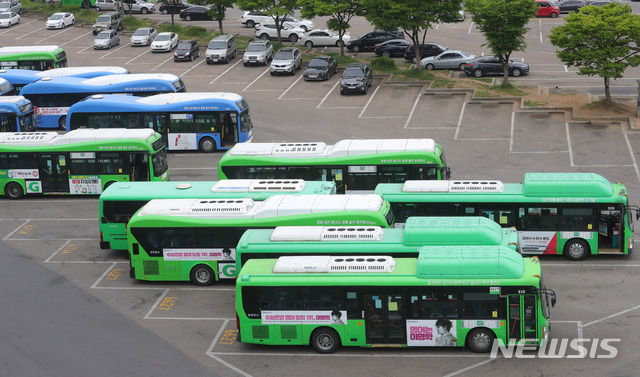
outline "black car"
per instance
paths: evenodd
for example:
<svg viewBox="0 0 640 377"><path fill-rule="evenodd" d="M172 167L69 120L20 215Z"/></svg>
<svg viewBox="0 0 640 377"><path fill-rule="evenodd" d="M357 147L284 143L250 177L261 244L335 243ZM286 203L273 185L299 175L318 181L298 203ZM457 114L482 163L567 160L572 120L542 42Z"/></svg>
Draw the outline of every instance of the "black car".
<svg viewBox="0 0 640 377"><path fill-rule="evenodd" d="M346 67L340 82L340 94L343 95L349 92L359 92L363 94L367 93L368 89L372 84L372 71L369 65L365 63L352 63Z"/></svg>
<svg viewBox="0 0 640 377"><path fill-rule="evenodd" d="M179 1L168 1L163 3L159 3L159 11L164 14L179 14L181 10L186 9L193 6L190 4Z"/></svg>
<svg viewBox="0 0 640 377"><path fill-rule="evenodd" d="M198 44L196 40L181 40L178 44L176 49L174 53L174 61L181 61L186 60L191 61L199 56L199 48Z"/></svg>
<svg viewBox="0 0 640 377"><path fill-rule="evenodd" d="M348 42L346 46L349 51L357 52L362 51L373 51L376 45L392 39L400 39L404 37L404 33L401 31L390 33L385 31L375 30L365 34L356 39L352 39Z"/></svg>
<svg viewBox="0 0 640 377"><path fill-rule="evenodd" d="M198 6L193 6L180 11L180 18L188 21L195 20L214 20L209 13L209 8Z"/></svg>
<svg viewBox="0 0 640 377"><path fill-rule="evenodd" d="M481 77L487 75L500 75L504 74L501 62L497 57L489 56L484 56L475 59L466 64L463 70L469 76ZM529 74L529 64L522 62L509 61L508 68L508 74L516 77Z"/></svg>
<svg viewBox="0 0 640 377"><path fill-rule="evenodd" d="M413 44L410 41L403 39L392 39L379 44L375 46L374 52L377 56L392 57L403 57L408 46Z"/></svg>
<svg viewBox="0 0 640 377"><path fill-rule="evenodd" d="M303 73L303 77L305 81L316 80L328 80L331 76L333 74L337 73L338 65L336 59L332 57L328 56L316 56L308 63L307 67Z"/></svg>
<svg viewBox="0 0 640 377"><path fill-rule="evenodd" d="M562 0L564 1L560 1L558 5L560 10L560 13L564 13L577 12L581 7L585 6L585 1L581 0Z"/></svg>
<svg viewBox="0 0 640 377"><path fill-rule="evenodd" d="M436 43L422 43L422 51L421 58L427 57L436 56L448 49L447 48ZM404 59L408 61L413 61L416 57L416 53L414 44L410 44L407 48L404 55Z"/></svg>

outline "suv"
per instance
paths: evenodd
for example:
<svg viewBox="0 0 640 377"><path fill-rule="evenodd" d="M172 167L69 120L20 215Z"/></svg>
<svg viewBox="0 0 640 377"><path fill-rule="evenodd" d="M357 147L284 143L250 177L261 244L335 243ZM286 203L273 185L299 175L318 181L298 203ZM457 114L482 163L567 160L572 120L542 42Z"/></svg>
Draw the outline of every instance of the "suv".
<svg viewBox="0 0 640 377"><path fill-rule="evenodd" d="M343 95L349 92L359 92L366 95L368 89L372 84L372 71L369 65L365 63L352 63L346 67L340 82L340 94Z"/></svg>
<svg viewBox="0 0 640 377"><path fill-rule="evenodd" d="M446 50L448 48L436 43L423 43L422 46L422 51L421 58L438 55ZM404 55L404 59L408 61L413 61L416 57L415 47L414 44L410 44L407 48Z"/></svg>
<svg viewBox="0 0 640 377"><path fill-rule="evenodd" d="M290 24L285 22L282 26L280 33L283 40L288 40L291 42L297 42L304 36L305 32L303 29L294 26ZM273 39L277 39L278 35L277 30L275 24L260 24L255 26L255 37L265 40Z"/></svg>
<svg viewBox="0 0 640 377"><path fill-rule="evenodd" d="M0 1L0 13L5 12L13 12L19 14L21 14L23 8L21 2L18 0L2 0L4 1Z"/></svg>
<svg viewBox="0 0 640 377"><path fill-rule="evenodd" d="M543 0L536 0L536 3L539 8L536 13L536 17L546 17L548 16L554 18L558 17L560 13L560 9L549 1Z"/></svg>
<svg viewBox="0 0 640 377"><path fill-rule="evenodd" d="M175 52L174 53L174 61L188 60L191 61L199 56L199 47L196 40L183 40L179 42Z"/></svg>
<svg viewBox="0 0 640 377"><path fill-rule="evenodd" d="M122 15L118 12L109 12L103 14L98 17L95 24L93 25L92 30L93 34L96 35L100 32L107 29L120 30L122 29Z"/></svg>
<svg viewBox="0 0 640 377"><path fill-rule="evenodd" d="M221 62L227 63L237 55L236 47L236 43L235 38L231 35L219 35L211 40L207 46L206 55L206 60L207 64L211 64L215 62Z"/></svg>
<svg viewBox="0 0 640 377"><path fill-rule="evenodd" d="M279 50L273 58L270 67L270 73L272 76L278 73L288 73L294 75L297 70L301 69L302 63L302 55L299 49L294 47L284 47Z"/></svg>
<svg viewBox="0 0 640 377"><path fill-rule="evenodd" d="M346 46L349 51L357 52L362 51L373 51L376 45L389 40L394 39L403 39L405 34L401 31L393 32L392 33L384 31L378 30L374 30L374 31L367 33L360 37L355 39L351 39Z"/></svg>
<svg viewBox="0 0 640 377"><path fill-rule="evenodd" d="M243 62L244 66L251 64L257 64L266 65L268 61L273 59L273 47L270 41L266 40L258 40L250 43L245 50L243 57Z"/></svg>
<svg viewBox="0 0 640 377"><path fill-rule="evenodd" d="M249 28L253 28L257 24L261 24L267 22L274 22L274 19L272 17L261 12L250 12L246 11L241 17L241 23Z"/></svg>

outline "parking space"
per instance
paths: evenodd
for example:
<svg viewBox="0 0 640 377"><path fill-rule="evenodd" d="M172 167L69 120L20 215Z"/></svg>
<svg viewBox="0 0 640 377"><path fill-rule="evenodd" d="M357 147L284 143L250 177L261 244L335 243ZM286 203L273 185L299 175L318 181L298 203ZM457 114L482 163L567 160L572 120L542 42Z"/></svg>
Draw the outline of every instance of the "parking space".
<svg viewBox="0 0 640 377"><path fill-rule="evenodd" d="M471 101L464 104L464 113L460 121L455 138L458 140L509 140L511 125L511 119L514 108L514 103L509 101ZM483 120L479 124L478 120Z"/></svg>
<svg viewBox="0 0 640 377"><path fill-rule="evenodd" d="M290 86L278 99L291 99L295 100L306 99L318 101L322 100L326 95L330 93L334 94L339 93L339 84L340 78L339 74L333 75L329 80L323 81L305 81L301 78L301 73L300 76L294 85Z"/></svg>
<svg viewBox="0 0 640 377"><path fill-rule="evenodd" d="M624 132L620 126L620 122L592 121L586 122L570 122L568 125L569 146L571 150L572 161L572 165L585 167L602 166L624 166L633 168L636 163L634 160L633 152L625 141ZM611 153L615 150L618 153Z"/></svg>
<svg viewBox="0 0 640 377"><path fill-rule="evenodd" d="M467 99L467 93L446 92L434 93L422 93L418 95L411 110L409 118L405 124L405 128L427 129L438 128L456 128L462 113L463 104Z"/></svg>
<svg viewBox="0 0 640 377"><path fill-rule="evenodd" d="M520 111L514 113L511 152L520 153L547 153L568 152L568 144L566 130L565 113L561 111L554 112L550 111L536 112ZM540 135L546 136L540 139Z"/></svg>
<svg viewBox="0 0 640 377"><path fill-rule="evenodd" d="M369 92L371 97L366 106L358 117L365 118L372 118L389 119L398 118L404 120L401 122L393 121L394 128L403 123L409 116L415 99L422 90L422 86L393 85L386 82Z"/></svg>

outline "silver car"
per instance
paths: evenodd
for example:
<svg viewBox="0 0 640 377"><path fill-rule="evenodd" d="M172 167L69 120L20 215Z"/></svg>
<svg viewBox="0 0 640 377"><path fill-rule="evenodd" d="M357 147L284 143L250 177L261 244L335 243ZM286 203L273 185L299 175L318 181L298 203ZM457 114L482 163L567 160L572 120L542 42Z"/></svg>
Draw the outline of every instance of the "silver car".
<svg viewBox="0 0 640 377"><path fill-rule="evenodd" d="M270 41L263 40L259 40L250 43L246 49L243 58L243 62L244 66L248 66L250 64L257 64L266 65L268 61L273 60L273 47Z"/></svg>
<svg viewBox="0 0 640 377"><path fill-rule="evenodd" d="M125 2L124 5L124 11L127 12L129 11L129 6L131 6L131 11L134 13L139 13L144 14L153 13L156 9L154 4L153 3L149 3L142 0L137 0L134 2L130 2L132 3Z"/></svg>
<svg viewBox="0 0 640 377"><path fill-rule="evenodd" d="M158 32L155 28L147 27L138 28L133 34L130 40L131 46L147 46L151 45L151 44L158 34Z"/></svg>
<svg viewBox="0 0 640 377"><path fill-rule="evenodd" d="M279 50L274 56L270 66L270 73L272 76L278 73L286 73L294 75L297 70L301 69L302 63L302 54L298 48L290 47L284 47Z"/></svg>
<svg viewBox="0 0 640 377"><path fill-rule="evenodd" d="M109 49L113 46L119 45L120 39L117 31L113 30L106 30L99 33L96 37L94 44L94 49Z"/></svg>
<svg viewBox="0 0 640 377"><path fill-rule="evenodd" d="M420 63L421 68L430 70L437 69L456 69L463 70L467 63L475 58L475 55L455 50L446 50L438 55L430 57L423 58Z"/></svg>

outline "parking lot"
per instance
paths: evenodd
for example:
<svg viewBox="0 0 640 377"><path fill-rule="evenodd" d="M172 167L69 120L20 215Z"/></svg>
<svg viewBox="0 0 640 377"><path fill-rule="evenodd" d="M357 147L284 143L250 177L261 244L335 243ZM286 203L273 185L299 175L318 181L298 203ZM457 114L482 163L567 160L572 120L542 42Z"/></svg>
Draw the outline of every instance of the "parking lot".
<svg viewBox="0 0 640 377"><path fill-rule="evenodd" d="M35 262L44 265L118 311L134 323L158 335L218 376L340 376L345 374L387 376L422 374L438 376L489 376L536 375L637 376L639 331L635 321L640 309L635 289L640 281L640 262L637 253L626 257L598 256L576 264L559 257L541 258L547 285L558 293L558 304L552 311L553 338L617 338L618 355L615 359L569 358L493 359L462 349L343 349L332 355L320 355L305 347L263 347L235 342L234 284L224 283L202 288L183 283L155 284L130 280L126 253L99 249L97 198L67 198L45 197L16 201L0 200L0 239ZM340 96L337 75L324 82L305 82L300 72L292 76L269 76L268 67L244 67L237 58L228 64L206 65L203 51L196 61L175 63L172 54L153 54L146 48L128 46L129 35L123 35L121 45L105 51L93 51L91 27L76 26L61 30L44 30L44 19L24 16L22 23L0 33L4 45L61 45L67 52L70 66L93 65L118 65L135 72L174 73L183 79L189 92L208 91L229 91L243 95L251 106L255 142L320 141L331 143L348 138L432 138L442 144L454 178L488 178L520 183L525 172L547 171L570 172L594 172L627 185L631 204L637 205L640 198L640 133L621 120L575 120L560 110L525 110L517 100L473 100L468 93L431 90L424 84L398 84L379 74L367 95ZM527 52L514 54L530 63L532 73L513 82L593 88L601 86L601 79L577 77L574 68L567 69L555 56L545 36L561 19L532 19ZM175 153L169 155L171 180L216 180L219 154ZM426 39L479 55L487 52L480 46L483 40L468 18L462 23L439 25ZM629 71L628 78L614 82L621 94L636 87L634 69ZM225 25L229 32L250 33L236 21L240 12L234 10ZM372 28L359 19L350 34L358 35ZM145 17L168 21L169 16L156 14ZM191 24L218 26L215 22Z"/></svg>

